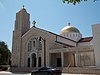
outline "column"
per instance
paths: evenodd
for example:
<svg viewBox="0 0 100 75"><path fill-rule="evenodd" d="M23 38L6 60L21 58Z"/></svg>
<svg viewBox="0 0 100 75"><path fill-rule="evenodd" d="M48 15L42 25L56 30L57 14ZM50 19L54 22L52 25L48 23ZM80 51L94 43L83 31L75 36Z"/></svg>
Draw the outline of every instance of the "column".
<svg viewBox="0 0 100 75"><path fill-rule="evenodd" d="M80 58L81 54L79 52L78 55L78 66L81 66L81 58L80 60L81 56Z"/></svg>
<svg viewBox="0 0 100 75"><path fill-rule="evenodd" d="M32 67L32 57L30 57L30 67Z"/></svg>
<svg viewBox="0 0 100 75"><path fill-rule="evenodd" d="M49 64L51 63L50 58L50 57L51 56L49 52L48 61L48 66L52 66Z"/></svg>
<svg viewBox="0 0 100 75"><path fill-rule="evenodd" d="M36 61L36 67L38 67L38 58L39 60L38 56L36 59L37 63Z"/></svg>
<svg viewBox="0 0 100 75"><path fill-rule="evenodd" d="M44 67L44 43L42 41L42 49L41 60L41 66Z"/></svg>
<svg viewBox="0 0 100 75"><path fill-rule="evenodd" d="M76 66L79 66L79 59L78 55L79 57L78 50L76 50L76 55L75 56L76 60L75 58Z"/></svg>
<svg viewBox="0 0 100 75"><path fill-rule="evenodd" d="M61 52L61 62L63 68L64 66L64 59L63 52Z"/></svg>

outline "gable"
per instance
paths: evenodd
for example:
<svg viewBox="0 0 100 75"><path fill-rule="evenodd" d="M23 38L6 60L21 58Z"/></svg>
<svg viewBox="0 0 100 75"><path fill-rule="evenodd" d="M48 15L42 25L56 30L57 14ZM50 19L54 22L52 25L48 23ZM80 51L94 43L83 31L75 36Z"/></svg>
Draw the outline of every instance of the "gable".
<svg viewBox="0 0 100 75"><path fill-rule="evenodd" d="M29 28L31 29L23 35L22 38L26 38L27 39L31 37L32 36L36 36L40 37L40 36L46 39L47 41L47 38L49 42L55 42L55 41L65 44L69 46L76 46L76 42L72 40L57 34L47 31L46 30L35 27L31 27L33 28Z"/></svg>

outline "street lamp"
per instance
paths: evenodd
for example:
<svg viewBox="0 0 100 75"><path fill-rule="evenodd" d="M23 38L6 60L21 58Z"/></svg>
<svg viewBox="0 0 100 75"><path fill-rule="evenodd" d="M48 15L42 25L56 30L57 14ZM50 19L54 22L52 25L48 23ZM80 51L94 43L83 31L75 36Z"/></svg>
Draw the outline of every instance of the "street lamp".
<svg viewBox="0 0 100 75"><path fill-rule="evenodd" d="M44 44L44 66L46 66L46 43L45 45L46 40L40 36L39 41L43 40Z"/></svg>

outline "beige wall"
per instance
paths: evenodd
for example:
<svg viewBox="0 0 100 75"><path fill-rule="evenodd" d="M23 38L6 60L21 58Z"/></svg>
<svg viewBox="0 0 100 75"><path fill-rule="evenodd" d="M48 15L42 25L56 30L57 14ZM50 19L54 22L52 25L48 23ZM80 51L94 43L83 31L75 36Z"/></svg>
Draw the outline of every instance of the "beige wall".
<svg viewBox="0 0 100 75"><path fill-rule="evenodd" d="M96 67L100 67L100 24L96 24L92 26L93 30L93 45L94 43L93 47L94 45L94 49L95 57Z"/></svg>
<svg viewBox="0 0 100 75"><path fill-rule="evenodd" d="M67 52L69 53L64 53L64 67L72 66L76 65L74 63L76 62L74 62L75 58L73 54L74 53L71 53Z"/></svg>
<svg viewBox="0 0 100 75"><path fill-rule="evenodd" d="M61 53L53 53L51 54L50 55L50 66L57 67L57 58L61 58Z"/></svg>
<svg viewBox="0 0 100 75"><path fill-rule="evenodd" d="M80 66L95 66L95 63L94 56L93 52L84 52L79 54L80 58Z"/></svg>

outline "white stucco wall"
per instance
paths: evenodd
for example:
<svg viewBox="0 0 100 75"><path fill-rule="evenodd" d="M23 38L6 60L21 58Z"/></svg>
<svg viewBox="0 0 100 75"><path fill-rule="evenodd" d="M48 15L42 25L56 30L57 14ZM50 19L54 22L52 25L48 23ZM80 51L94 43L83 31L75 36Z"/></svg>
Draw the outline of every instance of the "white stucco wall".
<svg viewBox="0 0 100 75"><path fill-rule="evenodd" d="M96 67L100 67L100 24L97 24L92 26L93 30L93 45L94 43L93 47L94 45L94 49L95 57Z"/></svg>
<svg viewBox="0 0 100 75"><path fill-rule="evenodd" d="M57 40L58 42L62 42L62 43L74 46L76 46L76 42L75 42L72 40L67 39L57 36Z"/></svg>
<svg viewBox="0 0 100 75"><path fill-rule="evenodd" d="M82 37L82 34L74 32L67 32L69 33L60 34L63 36L70 39L75 41L79 41Z"/></svg>
<svg viewBox="0 0 100 75"><path fill-rule="evenodd" d="M82 42L78 43L78 46L90 46L91 44L91 42Z"/></svg>

